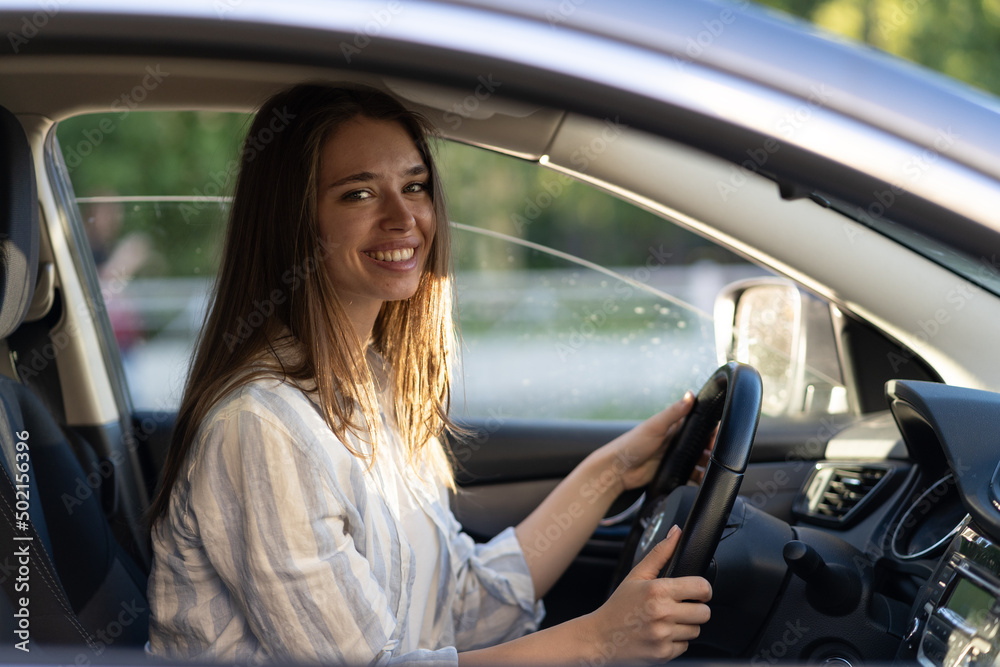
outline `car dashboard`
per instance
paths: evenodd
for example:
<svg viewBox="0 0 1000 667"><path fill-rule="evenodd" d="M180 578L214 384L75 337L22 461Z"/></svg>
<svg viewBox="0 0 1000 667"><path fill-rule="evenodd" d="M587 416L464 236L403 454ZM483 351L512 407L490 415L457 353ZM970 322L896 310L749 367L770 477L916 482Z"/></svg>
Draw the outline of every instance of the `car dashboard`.
<svg viewBox="0 0 1000 667"><path fill-rule="evenodd" d="M830 439L825 460L815 463L792 508L795 540L812 545L835 575L820 596L814 575L795 560L801 556L785 546L783 557L793 575L756 645L756 658L772 661L784 653L811 660L852 664L889 659L932 667L997 663L1000 647L1000 452L991 442L1000 420L1000 394L933 383L893 380L886 387L891 412L873 416ZM835 610L822 596L838 595L860 578L856 606ZM796 636L788 627L802 633L807 649L782 645Z"/></svg>
<svg viewBox="0 0 1000 667"><path fill-rule="evenodd" d="M916 659L926 667L990 664L995 663L1000 645L1000 639L997 635L1000 627L1000 579L996 576L1000 562L1000 546L972 526L965 526L949 547L946 556L917 599L917 608L903 645L903 657Z"/></svg>

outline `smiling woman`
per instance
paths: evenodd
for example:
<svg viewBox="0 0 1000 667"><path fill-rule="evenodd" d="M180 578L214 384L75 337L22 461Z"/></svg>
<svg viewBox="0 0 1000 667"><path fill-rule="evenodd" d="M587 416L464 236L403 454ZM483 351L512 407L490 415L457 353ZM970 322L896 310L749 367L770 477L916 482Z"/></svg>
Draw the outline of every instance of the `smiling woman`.
<svg viewBox="0 0 1000 667"><path fill-rule="evenodd" d="M261 353L291 333L306 351L292 366L282 365L283 371L299 382L314 382L325 420L342 440L352 430L376 441L378 407L363 351L370 332L389 365L403 368L395 377L399 412L409 453L418 450L446 424L448 367L453 341L450 334L449 239L441 197L433 203L441 209L423 216L442 228L429 233L426 259L418 290L395 294L395 299L414 298L388 305L376 324L380 303L353 298L371 286L358 279L363 256L347 239L357 242L368 232L355 226L365 218L355 212L373 207L344 201L351 213L343 217L330 210L335 192L342 195L347 186L334 183L359 172L338 155L338 135L363 122L391 123L408 149L405 157L428 169L427 181L436 178L420 119L386 96L369 89L337 89L320 86L298 86L274 97L259 111L245 143L251 145L278 112L291 121L258 152L244 150L212 306L187 385L176 428L173 448L166 465L164 489L168 489L192 436L214 402L243 382ZM267 303L267 316L236 334L237 325L261 310L260 303ZM404 322L419 315L427 319L427 329L404 329ZM354 324L358 306L368 319L366 331L359 333ZM152 511L158 517L165 510L162 492ZM353 159L377 159L370 151L360 156L355 148ZM384 168L384 164L367 163L364 168Z"/></svg>
<svg viewBox="0 0 1000 667"><path fill-rule="evenodd" d="M679 529L650 552L599 611L525 637L543 618L540 598L554 585L620 492L647 485L681 419L692 407L690 395L589 455L522 523L477 546L460 528L448 505L455 478L439 438L451 425L447 416L453 335L447 216L423 120L375 89L301 85L278 94L260 109L247 142L278 108L293 121L250 159L244 150L217 286L181 405L159 495L152 506L154 555L149 587L151 651L171 658L247 662L279 660L357 664L388 660L456 662L460 650L466 663L591 660L627 630L636 641L621 648L621 659L663 660L681 654L709 617L710 586L702 577L655 578L679 540ZM572 518L550 542L543 558L526 558L524 546L551 532L551 516ZM636 599L650 607L646 625L624 624ZM234 339L229 329L258 312L257 322Z"/></svg>
<svg viewBox="0 0 1000 667"><path fill-rule="evenodd" d="M322 152L317 211L319 232L327 248L325 263L337 294L361 339L370 331L384 302L406 299L416 293L435 234L435 220L429 170L409 135L398 123L359 118L344 124L327 142Z"/></svg>
<svg viewBox="0 0 1000 667"><path fill-rule="evenodd" d="M146 573L148 535L138 521L160 476L177 415L167 372L189 365L178 339L204 324L199 290L215 279L224 218L231 221L226 260L193 382L217 403L198 419L189 398L178 426L191 437L187 456L177 455L157 534L152 649L175 656L339 662L468 661L630 663L678 654L709 610L673 602L707 594L700 582L649 582L642 567L606 602L607 586L630 533L638 488L608 509L610 496L647 478L641 458L654 459L683 403L608 446L636 420L705 378L731 351L774 360L781 412L760 422L739 501L715 557L710 616L693 651L713 660L869 663L897 658L954 667L938 630L976 624L976 636L953 647L964 656L993 634L974 618L984 606L949 594L968 556L974 577L995 581L1000 525L992 482L1000 453L989 444L999 400L969 388L1000 390L1000 360L992 334L1000 320L1000 115L997 101L909 65L773 17L743 2L616 0L421 0L369 27L375 3L344 3L331 13L315 2L237 1L224 13L206 3L72 0L36 20L37 2L8 0L0 12L18 54L0 58L0 97L32 154L6 155L7 173L39 192L19 216L39 238L37 264L28 249L3 301L31 315L12 319L0 358L18 398L34 390L67 434L50 457L42 431L31 426L33 508L72 609L89 613L94 582L109 614L81 620L96 637L146 598L101 586L100 547L119 539ZM419 162L427 167L436 225L414 296L385 302L363 339L338 303L318 216L323 148L356 114L334 114L315 87L306 104L269 103L241 148L208 142L194 125L231 124L234 139L252 104L305 80L349 81L392 94L441 129L443 148L431 159L403 116L398 123L420 158L398 169L352 163L332 181L365 172L394 179ZM997 2L880 0L865 14L857 0L788 0L787 5L854 10L867 34L903 36L964 69L967 61L941 44L989 45L953 29L950 16L983 34L994 24ZM442 340L450 334L448 273L434 273L444 233L438 173L447 162L457 294L463 315L465 391L452 383L453 411L476 435L453 443L459 493L449 499L433 465L444 457L437 439L411 434L442 425ZM951 473L958 486L925 549L894 527ZM402 203L417 178L351 185L344 213ZM761 280L731 271L730 251L800 286L784 309L765 304ZM386 237L403 238L398 210L353 248L360 270L386 269ZM761 346L775 312L785 318L780 356ZM687 624L640 617L654 594L658 611L687 613ZM147 623L136 620L115 646L145 645ZM535 623L542 594L550 627L520 638ZM682 521L682 490L658 525ZM31 606L31 639L42 640L43 620ZM830 582L856 592L830 604ZM329 412L352 408L356 432ZM815 509L798 502L807 494L825 498ZM812 577L820 560L836 578ZM238 197L230 199L229 179L239 173Z"/></svg>

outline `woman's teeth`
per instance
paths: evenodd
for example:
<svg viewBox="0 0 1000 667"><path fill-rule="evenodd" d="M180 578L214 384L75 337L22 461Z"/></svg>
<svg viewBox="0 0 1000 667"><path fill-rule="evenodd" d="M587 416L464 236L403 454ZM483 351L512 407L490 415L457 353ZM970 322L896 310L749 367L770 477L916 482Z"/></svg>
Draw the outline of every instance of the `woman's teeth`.
<svg viewBox="0 0 1000 667"><path fill-rule="evenodd" d="M405 248L388 251L384 251L365 252L366 255L380 261L386 261L395 262L408 260L414 255L414 248Z"/></svg>

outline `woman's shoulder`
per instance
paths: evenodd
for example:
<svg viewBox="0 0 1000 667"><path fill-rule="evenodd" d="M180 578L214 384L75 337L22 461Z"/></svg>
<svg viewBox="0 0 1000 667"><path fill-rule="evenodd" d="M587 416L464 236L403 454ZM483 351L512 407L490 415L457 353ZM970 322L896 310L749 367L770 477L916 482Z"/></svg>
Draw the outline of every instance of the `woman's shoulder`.
<svg viewBox="0 0 1000 667"><path fill-rule="evenodd" d="M273 421L280 426L293 426L297 421L288 419L294 415L310 414L315 412L314 404L304 389L291 381L266 372L260 372L243 379L239 384L228 391L212 406L205 418L203 425L244 415L254 415L265 420Z"/></svg>
<svg viewBox="0 0 1000 667"><path fill-rule="evenodd" d="M206 416L205 423L229 419L236 415L250 413L265 419L276 417L277 423L283 424L289 412L306 412L311 404L310 393L315 393L315 383L298 381L289 376L287 369L297 366L302 353L300 343L290 333L285 332L264 349L258 352L247 365L233 377L228 387L216 401Z"/></svg>
<svg viewBox="0 0 1000 667"><path fill-rule="evenodd" d="M260 468L273 470L277 462L300 462L292 467L297 471L310 470L329 487L356 486L354 479L363 477L364 465L327 425L312 401L301 389L288 382L271 377L253 378L227 393L212 409L202 422L195 436L189 461L183 477L191 482L210 480L222 461L228 471ZM352 441L351 446L357 449L358 445Z"/></svg>

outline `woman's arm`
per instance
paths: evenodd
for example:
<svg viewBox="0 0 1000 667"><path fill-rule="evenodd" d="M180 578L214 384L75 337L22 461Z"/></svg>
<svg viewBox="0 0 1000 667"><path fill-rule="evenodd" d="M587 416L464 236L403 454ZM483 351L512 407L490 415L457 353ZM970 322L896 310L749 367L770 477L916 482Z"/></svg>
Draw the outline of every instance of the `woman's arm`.
<svg viewBox="0 0 1000 667"><path fill-rule="evenodd" d="M524 552L535 588L536 599L542 598L563 573L605 515L612 502L625 490L642 486L649 482L665 452L672 435L693 404L693 396L689 391L682 399L591 454L572 471L527 518L516 527L516 534Z"/></svg>
<svg viewBox="0 0 1000 667"><path fill-rule="evenodd" d="M701 624L709 620L710 612L706 603L711 599L711 587L705 579L698 577L658 579L658 573L673 553L681 532L675 525L666 538L639 563L606 603L594 612L551 628L493 647L459 654L459 665L536 665L612 664L643 662L658 662L676 657L687 649L688 642L698 636Z"/></svg>

